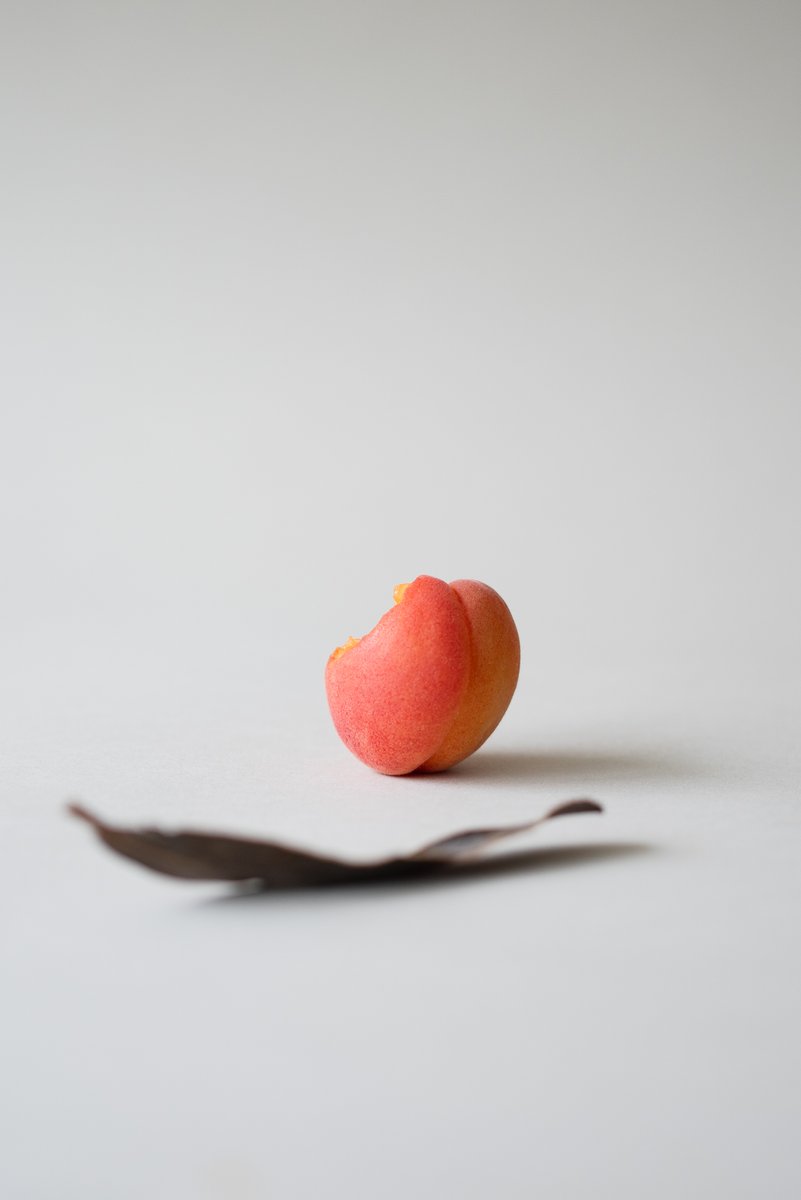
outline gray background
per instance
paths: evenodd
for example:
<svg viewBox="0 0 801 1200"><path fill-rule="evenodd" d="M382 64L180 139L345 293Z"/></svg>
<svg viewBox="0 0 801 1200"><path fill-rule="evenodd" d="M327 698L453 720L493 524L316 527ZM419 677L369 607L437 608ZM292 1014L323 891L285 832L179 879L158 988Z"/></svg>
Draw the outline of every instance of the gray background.
<svg viewBox="0 0 801 1200"><path fill-rule="evenodd" d="M787 1197L799 1195L799 548L800 10L796 3L309 4L1 4L2 611L0 693L2 882L0 1180L10 1200L273 1197ZM486 579L510 602L524 642L521 684L505 723L481 755L440 779L384 779L363 768L337 741L325 706L321 671L332 647L376 623L396 583L421 573ZM105 854L61 810L72 795L114 818L212 824L362 854L395 850L473 822L519 820L576 793L597 796L608 813L565 821L521 843L543 849L526 868L457 883L243 899L150 876Z"/></svg>

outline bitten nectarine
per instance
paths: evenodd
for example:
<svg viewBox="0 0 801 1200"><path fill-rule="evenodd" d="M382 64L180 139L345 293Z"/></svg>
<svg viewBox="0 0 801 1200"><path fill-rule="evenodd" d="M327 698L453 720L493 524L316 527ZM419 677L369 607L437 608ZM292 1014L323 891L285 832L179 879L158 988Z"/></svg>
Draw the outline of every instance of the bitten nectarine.
<svg viewBox="0 0 801 1200"><path fill-rule="evenodd" d="M520 656L518 632L507 605L490 586L471 580L457 580L450 584L429 576L419 576L412 583L395 588L395 605L370 633L359 639L351 638L331 654L326 669L326 690L334 724L345 745L361 760L381 773L393 775L444 770L472 754L493 732L507 709L517 684Z"/></svg>

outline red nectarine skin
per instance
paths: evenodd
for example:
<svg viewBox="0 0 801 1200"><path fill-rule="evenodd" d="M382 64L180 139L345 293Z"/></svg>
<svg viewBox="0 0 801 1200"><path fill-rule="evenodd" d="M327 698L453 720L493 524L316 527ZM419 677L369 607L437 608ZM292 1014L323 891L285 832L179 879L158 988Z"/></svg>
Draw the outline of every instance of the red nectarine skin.
<svg viewBox="0 0 801 1200"><path fill-rule="evenodd" d="M506 604L494 590L477 581L459 580L450 585L429 576L422 576L396 590L396 607L385 614L374 630L362 639L351 639L330 656L326 671L326 687L333 720L344 743L363 761L384 774L407 774L414 770L439 771L455 764L476 750L496 728L510 701L517 682L520 656L517 629Z"/></svg>
<svg viewBox="0 0 801 1200"><path fill-rule="evenodd" d="M326 671L326 691L335 726L344 743L362 761L382 773L393 775L410 773L432 756L452 725L468 683L471 655L467 620L462 602L444 581L422 575L406 587L397 605L385 614L371 633L330 655Z"/></svg>

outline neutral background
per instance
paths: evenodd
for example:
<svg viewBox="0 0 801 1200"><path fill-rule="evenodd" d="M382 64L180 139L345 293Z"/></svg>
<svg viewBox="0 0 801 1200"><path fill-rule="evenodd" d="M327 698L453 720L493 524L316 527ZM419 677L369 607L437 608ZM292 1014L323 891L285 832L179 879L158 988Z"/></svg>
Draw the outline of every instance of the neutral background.
<svg viewBox="0 0 801 1200"><path fill-rule="evenodd" d="M0 735L2 741L1 1192L11 1200L380 1197L790 1197L799 1195L799 852L799 433L801 11L796 3L305 3L4 3L0 47L2 377ZM474 760L440 779L386 779L370 773L338 744L325 707L321 671L332 647L376 623L397 583L423 573L486 579L508 599L524 642L521 686L502 729ZM520 843L536 852L520 867L459 882L241 899L220 887L173 884L113 858L62 811L71 795L111 817L277 834L353 855L393 851L474 822L518 820L577 793L601 799L605 816L573 818Z"/></svg>

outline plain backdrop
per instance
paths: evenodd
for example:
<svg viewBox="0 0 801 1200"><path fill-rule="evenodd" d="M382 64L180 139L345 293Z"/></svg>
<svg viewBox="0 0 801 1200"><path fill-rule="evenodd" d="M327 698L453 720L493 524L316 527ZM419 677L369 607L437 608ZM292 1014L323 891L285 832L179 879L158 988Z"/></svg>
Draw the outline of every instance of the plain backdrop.
<svg viewBox="0 0 801 1200"><path fill-rule="evenodd" d="M801 12L788 2L318 3L14 3L0 2L0 792L2 950L0 954L0 1189L7 1200L300 1200L335 1197L788 1198L799 1194L799 673ZM475 758L442 778L383 779L350 757L331 728L321 681L326 656L349 635L365 633L391 603L392 586L420 574L485 579L506 597L520 628L524 668L504 726ZM473 823L520 820L582 793L605 804L605 816L567 819L519 843L535 852L516 868L459 881L256 897L163 880L109 855L62 808L74 796L111 818L272 834L355 855L390 852Z"/></svg>

